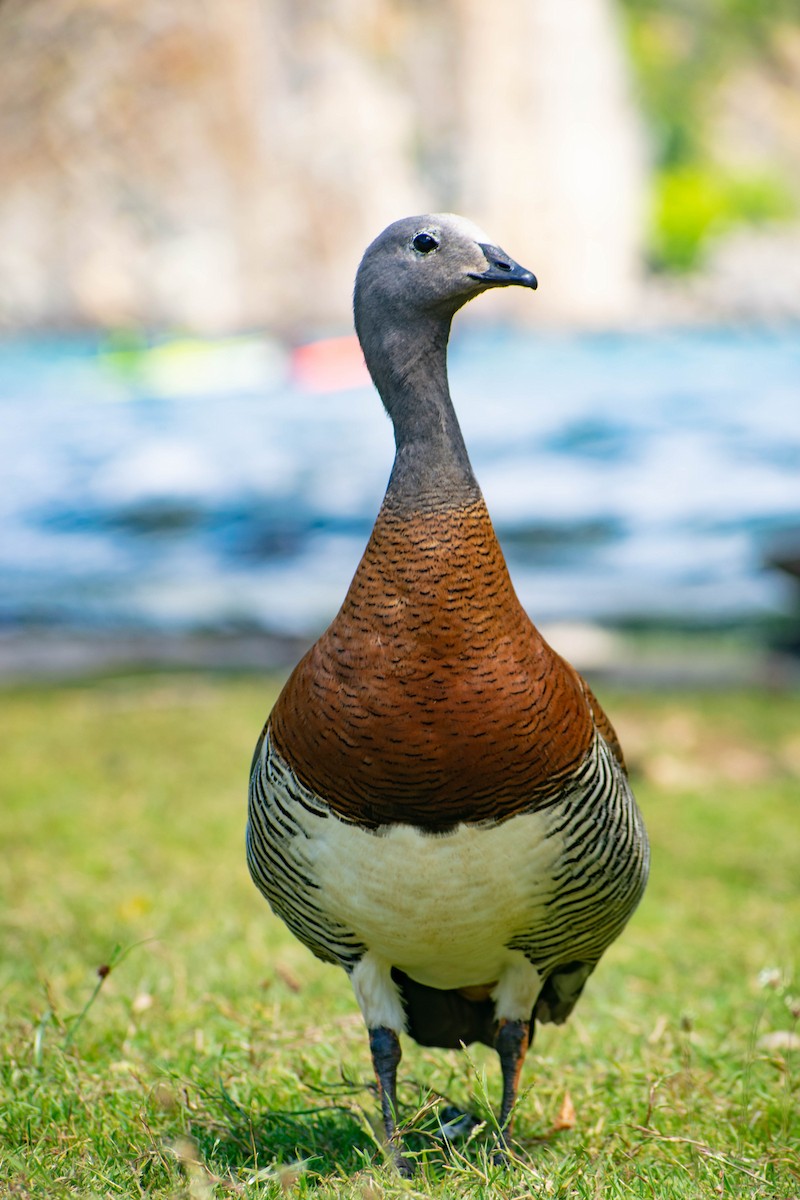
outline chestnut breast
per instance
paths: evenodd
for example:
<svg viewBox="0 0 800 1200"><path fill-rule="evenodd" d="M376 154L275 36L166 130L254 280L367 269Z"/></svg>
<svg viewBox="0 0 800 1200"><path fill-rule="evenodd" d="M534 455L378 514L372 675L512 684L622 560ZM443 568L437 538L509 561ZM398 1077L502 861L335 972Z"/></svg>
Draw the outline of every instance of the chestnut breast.
<svg viewBox="0 0 800 1200"><path fill-rule="evenodd" d="M433 512L398 512L386 501L339 614L291 675L272 713L269 723L274 744L302 782L327 801L338 814L370 828L399 821L440 832L462 821L500 820L553 798L587 752L594 733L593 715L581 677L546 644L523 610L514 591L483 500Z"/></svg>

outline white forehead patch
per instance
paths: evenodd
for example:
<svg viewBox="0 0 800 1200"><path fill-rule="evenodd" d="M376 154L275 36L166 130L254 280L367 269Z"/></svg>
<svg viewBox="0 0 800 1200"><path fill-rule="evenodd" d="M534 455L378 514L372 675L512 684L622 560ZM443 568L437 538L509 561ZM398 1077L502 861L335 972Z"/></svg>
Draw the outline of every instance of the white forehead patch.
<svg viewBox="0 0 800 1200"><path fill-rule="evenodd" d="M494 245L494 240L479 227L469 220L456 214L448 213L441 214L431 214L431 224L435 223L443 230L448 230L458 236L473 240L479 244Z"/></svg>

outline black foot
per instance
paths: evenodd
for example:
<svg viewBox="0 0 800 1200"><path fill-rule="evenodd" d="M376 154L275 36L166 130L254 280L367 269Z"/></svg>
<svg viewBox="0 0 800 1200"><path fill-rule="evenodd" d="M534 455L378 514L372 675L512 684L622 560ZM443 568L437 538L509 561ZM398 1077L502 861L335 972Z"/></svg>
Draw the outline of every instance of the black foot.
<svg viewBox="0 0 800 1200"><path fill-rule="evenodd" d="M469 1136L479 1123L478 1119L472 1114L464 1111L453 1105L445 1105L439 1113L440 1128L438 1136L447 1143L456 1143L464 1140Z"/></svg>
<svg viewBox="0 0 800 1200"><path fill-rule="evenodd" d="M393 1163L397 1171L401 1178L408 1179L413 1178L416 1172L416 1168L414 1163L396 1151L393 1154Z"/></svg>

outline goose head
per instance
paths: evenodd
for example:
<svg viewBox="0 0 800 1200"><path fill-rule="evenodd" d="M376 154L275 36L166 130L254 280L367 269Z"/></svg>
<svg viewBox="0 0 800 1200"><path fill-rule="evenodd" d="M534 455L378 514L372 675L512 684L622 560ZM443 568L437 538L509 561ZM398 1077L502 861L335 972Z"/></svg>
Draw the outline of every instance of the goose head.
<svg viewBox="0 0 800 1200"><path fill-rule="evenodd" d="M450 320L459 308L479 294L493 287L519 286L536 289L537 278L513 259L472 222L453 214L427 214L401 219L388 226L367 248L357 272L354 303L357 332L375 320L413 324L415 318L427 317Z"/></svg>

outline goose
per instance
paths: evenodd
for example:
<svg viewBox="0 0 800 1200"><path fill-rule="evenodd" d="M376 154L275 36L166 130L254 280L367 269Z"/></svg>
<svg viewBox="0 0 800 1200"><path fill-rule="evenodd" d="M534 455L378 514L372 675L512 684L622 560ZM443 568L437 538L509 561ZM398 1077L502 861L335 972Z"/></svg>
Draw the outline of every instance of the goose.
<svg viewBox="0 0 800 1200"><path fill-rule="evenodd" d="M648 843L616 732L583 677L548 645L517 598L464 442L449 391L446 360L451 321L462 305L494 287L537 288L537 279L472 223L453 214L426 214L395 221L369 245L358 268L354 296L355 327L369 371L394 428L396 451L388 486L369 540L339 611L287 680L257 742L250 773L247 852L250 874L276 914L315 956L346 970L366 1026L388 1147L401 1174L413 1172L398 1129L397 1074L404 1034L426 1047L457 1048L479 1041L497 1050L502 1078L496 1157L508 1157L521 1070L537 1022L564 1022L601 956L625 926L643 893L648 873Z"/></svg>

